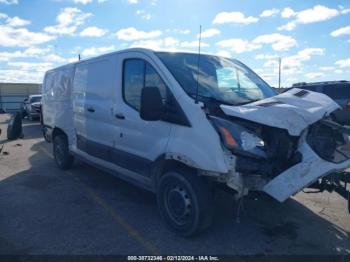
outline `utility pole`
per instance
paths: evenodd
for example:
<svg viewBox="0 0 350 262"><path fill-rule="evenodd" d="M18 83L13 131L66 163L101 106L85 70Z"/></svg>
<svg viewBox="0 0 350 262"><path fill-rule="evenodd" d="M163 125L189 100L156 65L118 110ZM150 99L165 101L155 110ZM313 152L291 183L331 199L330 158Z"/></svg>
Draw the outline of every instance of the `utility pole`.
<svg viewBox="0 0 350 262"><path fill-rule="evenodd" d="M279 78L278 87L280 90L281 86L281 65L282 59L283 58L279 57Z"/></svg>
<svg viewBox="0 0 350 262"><path fill-rule="evenodd" d="M81 55L79 53L78 55L78 61L82 60L81 59Z"/></svg>

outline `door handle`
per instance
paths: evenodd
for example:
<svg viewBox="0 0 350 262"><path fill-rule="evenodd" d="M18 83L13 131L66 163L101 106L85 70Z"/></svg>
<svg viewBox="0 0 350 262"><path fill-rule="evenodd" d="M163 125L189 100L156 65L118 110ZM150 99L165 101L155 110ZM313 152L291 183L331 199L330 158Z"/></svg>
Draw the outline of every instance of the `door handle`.
<svg viewBox="0 0 350 262"><path fill-rule="evenodd" d="M87 111L92 113L95 112L95 109L91 107L89 107L88 106Z"/></svg>
<svg viewBox="0 0 350 262"><path fill-rule="evenodd" d="M115 117L119 119L125 119L125 117L122 113L118 113L114 115L116 116Z"/></svg>

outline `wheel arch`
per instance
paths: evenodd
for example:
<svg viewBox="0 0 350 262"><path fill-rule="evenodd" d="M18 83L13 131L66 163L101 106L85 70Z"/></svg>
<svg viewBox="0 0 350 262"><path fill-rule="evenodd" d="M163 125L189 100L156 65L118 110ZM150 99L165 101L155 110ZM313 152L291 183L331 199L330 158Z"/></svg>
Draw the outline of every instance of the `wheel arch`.
<svg viewBox="0 0 350 262"><path fill-rule="evenodd" d="M156 192L160 179L162 175L171 170L185 170L188 172L195 173L193 174L198 174L198 169L192 166L186 164L178 160L174 159L169 159L164 156L166 155L161 155L163 156L158 157L154 163L151 172L151 176L153 188L153 191Z"/></svg>
<svg viewBox="0 0 350 262"><path fill-rule="evenodd" d="M52 140L58 135L64 135L68 140L68 137L66 133L60 128L58 127L54 127L52 133L51 138L52 136Z"/></svg>

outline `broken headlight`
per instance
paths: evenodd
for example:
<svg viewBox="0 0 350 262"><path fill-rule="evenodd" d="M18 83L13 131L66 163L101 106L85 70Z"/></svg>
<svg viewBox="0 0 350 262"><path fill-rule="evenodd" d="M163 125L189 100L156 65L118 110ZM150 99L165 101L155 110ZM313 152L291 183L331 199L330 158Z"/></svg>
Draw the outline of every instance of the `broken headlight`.
<svg viewBox="0 0 350 262"><path fill-rule="evenodd" d="M245 156L257 158L267 158L267 156L264 149L265 145L264 141L256 134L252 131L242 126L230 121L221 118L210 116L210 120L211 119L223 142L223 144L235 154Z"/></svg>

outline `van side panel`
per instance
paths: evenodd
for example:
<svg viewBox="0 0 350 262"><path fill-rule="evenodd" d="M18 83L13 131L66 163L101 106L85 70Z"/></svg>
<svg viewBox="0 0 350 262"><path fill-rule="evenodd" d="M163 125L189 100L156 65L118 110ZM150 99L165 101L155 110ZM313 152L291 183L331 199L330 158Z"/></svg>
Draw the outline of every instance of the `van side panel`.
<svg viewBox="0 0 350 262"><path fill-rule="evenodd" d="M43 95L42 99L43 115L43 123L48 126L52 128L60 128L67 134L70 145L75 143L74 129L73 124L73 119L72 102L71 98L72 94L72 86L74 74L74 65L69 65L64 67L63 67L47 72L45 77L44 82L42 89Z"/></svg>

